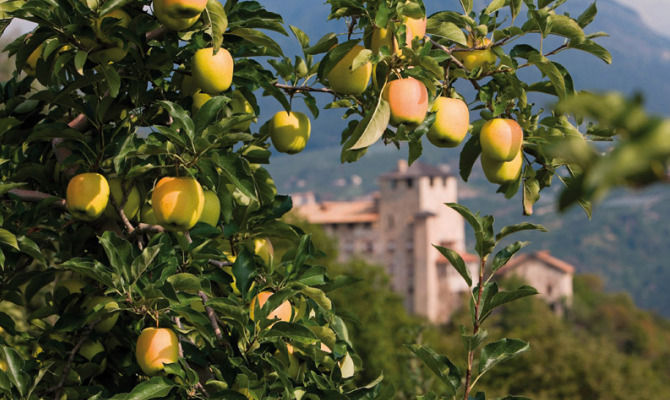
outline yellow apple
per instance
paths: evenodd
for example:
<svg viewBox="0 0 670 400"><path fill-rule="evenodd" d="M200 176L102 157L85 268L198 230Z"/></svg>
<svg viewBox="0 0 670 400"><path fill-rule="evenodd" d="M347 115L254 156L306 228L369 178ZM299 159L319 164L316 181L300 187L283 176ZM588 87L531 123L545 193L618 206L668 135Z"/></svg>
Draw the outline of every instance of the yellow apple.
<svg viewBox="0 0 670 400"><path fill-rule="evenodd" d="M428 93L424 84L420 81L411 77L407 78L394 80L388 83L385 88L383 94L384 98L389 102L391 115L391 122L396 125L403 122L417 124L421 123L424 119L428 110Z"/></svg>
<svg viewBox="0 0 670 400"><path fill-rule="evenodd" d="M496 63L496 56L490 47L491 43L491 40L487 38L479 39L475 42L472 38L468 38L468 45L470 48L481 47L487 47L487 49L467 51L459 51L457 50L453 52L453 56L460 61L464 65L466 69L471 70L482 67L486 67Z"/></svg>
<svg viewBox="0 0 670 400"><path fill-rule="evenodd" d="M130 219L134 218L138 213L140 206L140 193L136 186L132 186L126 183L122 186L121 178L111 178L109 181L110 191L111 197L118 206L121 206L127 218ZM114 207L111 201L110 201L106 210L105 211L105 215L114 218L118 216L118 212ZM122 202L125 198L125 203Z"/></svg>
<svg viewBox="0 0 670 400"><path fill-rule="evenodd" d="M3 359L0 359L0 370L4 371L2 372L7 372L8 370L8 366L7 362Z"/></svg>
<svg viewBox="0 0 670 400"><path fill-rule="evenodd" d="M274 146L278 151L290 154L298 153L304 149L310 136L311 129L310 120L304 113L298 112L293 112L281 111L276 113L270 122L269 126L271 139Z"/></svg>
<svg viewBox="0 0 670 400"><path fill-rule="evenodd" d="M107 206L109 201L110 189L107 180L101 175L97 173L83 173L73 177L69 182L66 191L66 200L67 208L75 218L90 221L94 220L101 216Z"/></svg>
<svg viewBox="0 0 670 400"><path fill-rule="evenodd" d="M94 31L98 39L102 42L111 45L115 45L118 47L123 47L123 40L119 38L110 38L103 30L103 22L105 19L116 20L113 24L126 28L129 26L132 19L125 11L120 8L116 8L96 19L94 27ZM106 27L109 23L110 22L105 22Z"/></svg>
<svg viewBox="0 0 670 400"><path fill-rule="evenodd" d="M204 193L202 187L194 178L188 177L163 177L156 185L152 194L152 206L157 222L169 230L187 230L191 228L196 224L202 213L205 202Z"/></svg>
<svg viewBox="0 0 670 400"><path fill-rule="evenodd" d="M461 143L467 133L469 126L469 111L467 105L460 99L444 97L440 97L435 100L432 107L432 111L436 112L436 118L427 135L428 140L434 145L438 147L454 147Z"/></svg>
<svg viewBox="0 0 670 400"><path fill-rule="evenodd" d="M119 306L117 302L109 298L102 296L94 296L84 302L83 307L85 311L90 313L99 304L103 304L104 310L107 312L112 314L107 317L103 318L95 325L95 331L99 333L105 333L110 331L116 323L119 317L119 313L115 311L119 310Z"/></svg>
<svg viewBox="0 0 670 400"><path fill-rule="evenodd" d="M375 54L379 52L382 47L386 46L390 52L394 52L398 53L398 48L397 41L395 38L391 29L374 27L372 33L370 41L370 48Z"/></svg>
<svg viewBox="0 0 670 400"><path fill-rule="evenodd" d="M190 27L199 19L200 15L204 10L208 0L153 0L154 14L165 27L171 30L177 31L184 30Z"/></svg>
<svg viewBox="0 0 670 400"><path fill-rule="evenodd" d="M192 95L192 113L195 114L198 112L201 107L205 104L213 97L208 94L200 91L198 91Z"/></svg>
<svg viewBox="0 0 670 400"><path fill-rule="evenodd" d="M274 252L272 244L269 239L265 238L255 238L254 241L254 253L260 257L266 264L266 265L271 266L272 264Z"/></svg>
<svg viewBox="0 0 670 400"><path fill-rule="evenodd" d="M345 94L359 95L365 91L371 76L372 69L372 65L369 61L354 70L351 68L354 60L364 48L360 45L356 45L335 65L327 75L327 79L330 85L331 89L338 93Z"/></svg>
<svg viewBox="0 0 670 400"><path fill-rule="evenodd" d="M278 319L285 322L289 322L291 318L292 314L292 305L286 300L268 314L267 319L271 320L274 319ZM254 316L254 312L256 305L257 300L259 309L262 308L265 303L273 294L272 292L268 291L262 291L255 296L252 300L250 306L250 318L255 321Z"/></svg>
<svg viewBox="0 0 670 400"><path fill-rule="evenodd" d="M29 75L34 76L36 71L37 62L42 55L44 47L44 44L40 44L27 58L23 68L25 72Z"/></svg>
<svg viewBox="0 0 670 400"><path fill-rule="evenodd" d="M405 37L406 41L406 46L411 47L412 45L412 41L416 38L420 40L424 38L426 33L426 29L427 21L426 17L420 18L415 18L405 17L404 21L406 29L406 33Z"/></svg>
<svg viewBox="0 0 670 400"><path fill-rule="evenodd" d="M520 150L515 157L510 161L501 161L493 159L482 153L481 158L481 162L483 170L487 179L492 183L502 184L516 181L521 173L523 157Z"/></svg>
<svg viewBox="0 0 670 400"><path fill-rule="evenodd" d="M480 133L480 142L482 151L488 158L499 161L512 161L520 151L523 139L523 133L522 129L517 122L511 119L500 118L496 118L486 122L482 127Z"/></svg>
<svg viewBox="0 0 670 400"><path fill-rule="evenodd" d="M240 90L233 91L229 105L233 114L254 114L255 112L251 104L244 96ZM241 122L232 126L232 128L237 130L248 131L252 122L252 120L246 120L248 121ZM254 117L253 121L257 121Z"/></svg>
<svg viewBox="0 0 670 400"><path fill-rule="evenodd" d="M214 95L226 90L231 86L233 74L234 64L232 57L226 49L220 48L218 52L214 55L214 49L210 47L197 50L192 59L192 72L195 83L203 92Z"/></svg>
<svg viewBox="0 0 670 400"><path fill-rule="evenodd" d="M136 359L140 367L145 374L151 376L156 374L164 369L164 364L168 364L177 362L179 357L178 342L178 338L173 330L166 328L145 328L138 338L136 348Z"/></svg>
<svg viewBox="0 0 670 400"><path fill-rule="evenodd" d="M180 73L181 79L180 88L182 95L187 96L191 96L200 90L198 89L192 76Z"/></svg>
<svg viewBox="0 0 670 400"><path fill-rule="evenodd" d="M217 227L220 215L220 201L216 193L208 190L209 191L204 191L204 207L198 222L203 222L212 226Z"/></svg>

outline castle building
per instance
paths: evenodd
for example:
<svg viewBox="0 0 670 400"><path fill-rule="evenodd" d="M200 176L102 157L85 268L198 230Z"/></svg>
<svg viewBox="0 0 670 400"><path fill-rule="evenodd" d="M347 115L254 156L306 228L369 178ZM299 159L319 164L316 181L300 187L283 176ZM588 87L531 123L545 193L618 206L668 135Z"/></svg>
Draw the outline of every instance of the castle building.
<svg viewBox="0 0 670 400"><path fill-rule="evenodd" d="M469 289L457 272L433 245L439 245L458 251L474 277L478 275L479 258L466 252L465 237L465 222L462 216L443 204L458 201L458 180L445 168L438 168L418 162L408 166L406 161L400 160L395 171L381 175L379 179L379 191L366 200L329 202L318 202L312 193L293 195L294 204L298 213L312 223L321 225L327 233L338 239L341 261L357 256L386 267L394 290L403 296L406 308L437 323L447 322L450 316L460 305L462 294ZM544 251L515 257L499 271L499 275L516 274L538 289L541 295L558 310L572 299L572 278L575 268Z"/></svg>

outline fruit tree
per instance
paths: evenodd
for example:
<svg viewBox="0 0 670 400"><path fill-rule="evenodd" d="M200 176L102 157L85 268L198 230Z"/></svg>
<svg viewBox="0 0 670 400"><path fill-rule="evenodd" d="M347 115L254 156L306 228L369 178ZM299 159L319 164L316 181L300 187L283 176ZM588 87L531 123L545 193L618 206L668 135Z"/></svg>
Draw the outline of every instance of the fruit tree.
<svg viewBox="0 0 670 400"><path fill-rule="evenodd" d="M348 281L330 277L308 235L280 218L292 208L290 196L278 192L266 167L273 152L300 153L309 142L311 119L318 117L320 100L343 111L342 133L342 162L355 162L376 142L406 147L410 164L421 155L424 135L433 146L445 147L445 157L460 157L460 176L466 181L478 158L495 190L510 198L521 191L524 212L530 215L541 191L555 180L570 181L580 173L579 162L554 151L556 142L585 139L566 111L545 111L532 102L539 98L564 99L576 93L568 70L551 58L562 51L585 51L610 63L610 56L585 29L596 15L595 3L576 18L561 12L562 0L493 0L475 11L472 0L448 1L449 9L428 13L421 0L328 0L332 19L341 20L341 31L312 40L298 27L285 25L281 16L250 0L14 0L0 2L3 30L13 18L34 22L37 27L13 41L6 50L15 57L16 72L0 86L0 227L0 391L7 398L84 398L331 399L394 398L380 379L359 386L352 377L363 367L352 346L346 324L333 307L327 293ZM439 377L439 390L449 397L468 399L479 377L494 365L529 348L522 340L504 339L487 344L481 325L496 306L536 292L530 287L502 293L490 278L524 243L510 244L486 262L498 241L517 230L542 228L524 223L493 234L492 220L452 204L474 227L481 264L479 280L472 278L456 252L438 247L473 290L473 327L465 337L469 358L457 366L424 346L409 347ZM271 36L291 31L303 53L288 56ZM258 98L271 96L285 108L271 118L260 111ZM292 242L291 249L276 258L271 247L273 239ZM291 110L297 99L303 99L313 116ZM537 81L518 75L524 69L537 69Z"/></svg>

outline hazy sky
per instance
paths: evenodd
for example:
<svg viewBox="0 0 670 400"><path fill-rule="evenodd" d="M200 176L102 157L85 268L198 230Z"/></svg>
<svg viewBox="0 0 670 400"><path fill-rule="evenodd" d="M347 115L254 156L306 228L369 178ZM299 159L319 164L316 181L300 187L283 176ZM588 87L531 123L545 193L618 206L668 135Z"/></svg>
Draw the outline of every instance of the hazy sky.
<svg viewBox="0 0 670 400"><path fill-rule="evenodd" d="M660 33L670 38L670 32L668 29L668 22L670 19L670 0L615 0L618 2L632 8L637 10L648 25Z"/></svg>

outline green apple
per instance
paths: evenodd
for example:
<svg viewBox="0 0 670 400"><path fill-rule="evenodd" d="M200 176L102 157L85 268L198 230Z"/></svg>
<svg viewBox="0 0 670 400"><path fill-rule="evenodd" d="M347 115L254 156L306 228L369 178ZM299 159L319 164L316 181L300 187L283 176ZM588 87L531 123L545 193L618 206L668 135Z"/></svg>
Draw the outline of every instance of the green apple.
<svg viewBox="0 0 670 400"><path fill-rule="evenodd" d="M117 302L107 297L101 296L94 296L84 302L83 307L86 312L92 312L95 307L100 304L103 304L104 310L112 315L102 318L95 326L95 331L99 333L105 333L110 331L116 323L119 317L119 306Z"/></svg>
<svg viewBox="0 0 670 400"><path fill-rule="evenodd" d="M217 227L220 215L220 201L216 193L208 190L204 192L205 204L201 215L198 221L203 222L212 226Z"/></svg>
<svg viewBox="0 0 670 400"><path fill-rule="evenodd" d="M210 47L197 50L192 59L192 72L195 83L203 92L213 95L215 95L227 90L231 86L233 74L234 64L231 54L225 48L220 48L216 54L214 54L214 49Z"/></svg>
<svg viewBox="0 0 670 400"><path fill-rule="evenodd" d="M158 221L156 219L155 214L151 205L146 204L142 208L140 215L140 221L147 224L152 225L158 225Z"/></svg>
<svg viewBox="0 0 670 400"><path fill-rule="evenodd" d="M354 70L351 68L354 60L365 48L359 45L355 45L331 70L326 77L332 90L338 93L345 94L359 95L363 93L368 85L371 75L372 69L372 65L369 61Z"/></svg>
<svg viewBox="0 0 670 400"><path fill-rule="evenodd" d="M522 167L523 156L520 150L512 161L500 161L489 157L482 152L481 159L482 168L487 179L492 183L503 184L516 181L520 175Z"/></svg>
<svg viewBox="0 0 670 400"><path fill-rule="evenodd" d="M109 202L110 190L107 180L101 175L97 173L84 173L74 176L69 182L66 191L66 205L71 214L76 218L88 221L94 220L101 216Z"/></svg>
<svg viewBox="0 0 670 400"><path fill-rule="evenodd" d="M462 100L453 98L443 97L438 97L433 104L432 111L436 112L436 118L427 135L428 140L434 145L438 147L454 147L461 143L467 133L469 126L469 111L467 105Z"/></svg>
<svg viewBox="0 0 670 400"><path fill-rule="evenodd" d="M235 90L231 95L231 100L229 104L233 115L238 114L254 114L255 112L251 104L244 96L241 91ZM252 120L246 120L248 121L241 122L232 126L232 130L233 129L244 131L248 131L252 122ZM256 121L255 117L253 121Z"/></svg>
<svg viewBox="0 0 670 400"><path fill-rule="evenodd" d="M466 51L459 51L457 50L453 52L453 56L460 61L464 65L466 69L471 70L478 68L485 68L496 63L496 55L490 47L491 43L491 40L487 38L479 39L475 42L472 38L468 38L468 45L470 48L483 47L486 49Z"/></svg>
<svg viewBox="0 0 670 400"><path fill-rule="evenodd" d="M279 111L273 117L270 122L269 127L271 139L274 146L278 151L290 154L298 153L304 149L310 136L311 129L310 120L304 113L296 112Z"/></svg>
<svg viewBox="0 0 670 400"><path fill-rule="evenodd" d="M127 218L130 219L134 218L138 213L140 206L140 193L136 186L125 183L122 188L121 178L111 178L109 181L110 191L111 197L117 205L121 206ZM117 211L111 203L113 202L110 201L104 214L111 218L116 218L118 215ZM122 203L125 197L125 203Z"/></svg>

